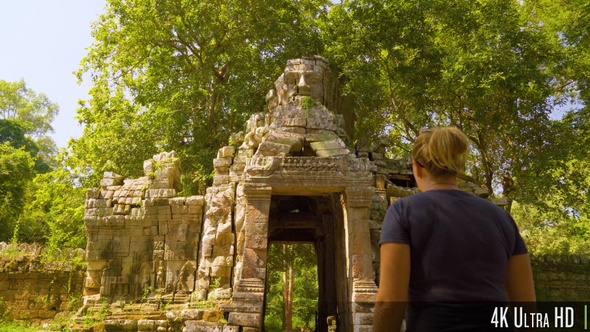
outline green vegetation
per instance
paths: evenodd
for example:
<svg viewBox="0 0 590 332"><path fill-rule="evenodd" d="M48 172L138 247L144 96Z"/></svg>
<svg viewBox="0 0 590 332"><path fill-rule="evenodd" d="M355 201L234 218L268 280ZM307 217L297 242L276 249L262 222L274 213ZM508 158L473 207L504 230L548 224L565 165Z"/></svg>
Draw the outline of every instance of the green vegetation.
<svg viewBox="0 0 590 332"><path fill-rule="evenodd" d="M0 84L0 198L1 240L37 241L49 243L53 247L83 247L83 208L85 187L95 187L104 171L113 171L130 177L141 176L141 162L158 152L174 150L181 161L183 195L201 193L213 177L211 160L219 147L227 144L231 133L240 131L249 115L264 110L264 97L289 58L318 54L327 57L341 82L341 90L354 105L356 138L361 132L365 141L388 140L390 157L407 158L410 144L422 128L438 125L456 125L467 133L472 143L472 153L462 178L486 189L491 196L505 196L515 208L515 218L525 232L541 236L551 233L538 252L573 251L550 243L556 232L574 240L586 238L589 209L589 112L586 106L590 100L589 77L590 41L585 28L590 22L589 5L583 0L536 1L494 0L374 1L349 0L336 4L323 0L290 1L278 0L253 5L236 0L174 3L167 1L135 0L124 2L111 0L93 27L94 42L76 75L91 78L90 99L83 102L77 114L86 131L65 150L58 153L46 135L58 108L43 95L27 89L24 81ZM540 223L527 221L533 210Z"/></svg>
<svg viewBox="0 0 590 332"><path fill-rule="evenodd" d="M314 99L312 97L306 96L301 99L301 106L305 109L307 117L309 117L311 109L316 103Z"/></svg>
<svg viewBox="0 0 590 332"><path fill-rule="evenodd" d="M291 244L270 245L267 266L267 286L266 301L265 330L272 331L290 331L304 327L311 330L315 329L315 315L318 308L318 289L317 258L314 246L310 244L295 245Z"/></svg>
<svg viewBox="0 0 590 332"><path fill-rule="evenodd" d="M35 332L40 330L42 326L40 326L26 322L16 321L0 321L0 332L13 332L17 331L22 332Z"/></svg>
<svg viewBox="0 0 590 332"><path fill-rule="evenodd" d="M113 171L129 177L141 176L142 161L161 151L174 150L181 161L183 194L199 193L212 181L212 161L218 148L227 144L230 134L241 130L249 115L265 110L264 97L282 71L287 59L317 54L327 57L341 83L340 91L351 100L356 119L354 140L376 141L383 139L390 143L387 153L391 158L408 158L410 145L423 127L453 124L467 133L473 146L462 178L486 189L490 195L507 197L509 206L534 255L590 255L590 65L590 4L585 0L429 0L345 0L335 4L326 0L244 2L239 0L213 0L201 1L107 0L105 11L93 25L93 42L77 73L79 79L91 77L90 99L81 104L77 117L85 127L84 134L60 152L47 135L59 107L44 95L28 89L24 82L0 82L0 241L43 242L51 249L47 259L60 259L59 249L85 247L83 223L85 188L96 187L104 171ZM308 315L294 313L294 325L309 325ZM269 302L269 313L280 309L279 297ZM285 326L282 320L268 321L269 326Z"/></svg>

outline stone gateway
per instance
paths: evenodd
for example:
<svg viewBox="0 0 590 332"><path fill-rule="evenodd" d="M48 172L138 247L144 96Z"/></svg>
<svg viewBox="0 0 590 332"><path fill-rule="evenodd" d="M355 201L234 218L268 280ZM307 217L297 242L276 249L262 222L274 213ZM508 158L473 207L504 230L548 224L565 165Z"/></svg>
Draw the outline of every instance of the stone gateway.
<svg viewBox="0 0 590 332"><path fill-rule="evenodd" d="M338 87L326 60L318 56L287 61L285 70L267 96L268 112L253 115L247 123L247 132L234 135L231 146L221 147L213 163L215 171L213 183L204 196L177 197L180 175L179 162L173 152L159 154L144 163L145 176L138 179L127 179L112 173L106 173L98 188L87 191L85 220L88 239L87 254L88 264L83 298L87 308L131 302L157 305L158 310L166 309L165 304L186 304L185 308L193 308L199 303L215 301L222 316L182 312L140 319L141 331L157 331L175 326L185 331L200 331L212 324L220 331L258 331L263 329L267 254L270 243L312 243L317 251L319 292L317 330L367 331L371 329L373 308L377 289L376 280L379 257L378 244L382 219L388 204L395 199L416 192L408 161L386 160L384 144L351 147L344 123L345 115L339 109Z"/></svg>

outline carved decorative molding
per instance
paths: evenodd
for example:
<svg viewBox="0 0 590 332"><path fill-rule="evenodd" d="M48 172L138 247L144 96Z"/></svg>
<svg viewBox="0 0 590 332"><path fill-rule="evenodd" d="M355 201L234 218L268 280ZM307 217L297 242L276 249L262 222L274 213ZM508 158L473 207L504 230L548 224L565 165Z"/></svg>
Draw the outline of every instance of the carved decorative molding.
<svg viewBox="0 0 590 332"><path fill-rule="evenodd" d="M258 201L270 201L272 192L272 187L266 186L258 186L249 184L245 184L243 191L247 201L249 202Z"/></svg>
<svg viewBox="0 0 590 332"><path fill-rule="evenodd" d="M278 168L280 163L280 158L274 157L253 157L246 160L246 166L245 170L248 175L253 176L269 176L273 174Z"/></svg>
<svg viewBox="0 0 590 332"><path fill-rule="evenodd" d="M373 280L369 279L362 279L353 281L353 302L368 303L374 303L376 300L376 295L378 291L378 288Z"/></svg>

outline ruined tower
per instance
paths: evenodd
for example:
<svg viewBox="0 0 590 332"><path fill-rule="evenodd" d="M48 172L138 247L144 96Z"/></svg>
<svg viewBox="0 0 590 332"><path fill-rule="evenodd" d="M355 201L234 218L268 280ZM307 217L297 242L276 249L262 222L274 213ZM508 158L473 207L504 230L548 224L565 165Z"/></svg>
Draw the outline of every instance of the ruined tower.
<svg viewBox="0 0 590 332"><path fill-rule="evenodd" d="M177 197L179 165L173 153L157 155L144 163L145 177L126 180L108 172L98 188L87 192L86 229L88 237L88 267L85 288L85 302L89 307L106 300L110 303L122 299L135 299L154 296L172 303L193 303L209 300L225 301L219 308L225 313L226 322L220 323L225 331L255 331L263 329L267 256L270 243L312 243L317 251L319 293L318 330L326 330L328 317L337 324L339 331L368 330L372 323L372 312L377 290L375 268L378 264L378 242L383 215L390 200L413 193L411 173L406 162L385 159L383 143L370 147L351 147L341 114L338 109L337 85L325 58L317 57L288 60L285 70L267 96L268 112L255 114L248 120L246 132L234 135L231 145L220 148L213 162L215 172L213 183L204 196ZM174 324L199 325L198 319L185 313L185 324L175 317Z"/></svg>

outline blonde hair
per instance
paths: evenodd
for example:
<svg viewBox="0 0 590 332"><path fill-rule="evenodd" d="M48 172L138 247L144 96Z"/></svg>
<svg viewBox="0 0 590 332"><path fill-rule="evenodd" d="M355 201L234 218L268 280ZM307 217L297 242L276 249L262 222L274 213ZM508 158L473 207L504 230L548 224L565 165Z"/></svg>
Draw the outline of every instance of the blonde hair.
<svg viewBox="0 0 590 332"><path fill-rule="evenodd" d="M423 130L414 142L411 157L423 167L435 178L455 176L463 170L464 166L464 159L469 147L469 141L466 135L460 129L453 127L440 127Z"/></svg>

